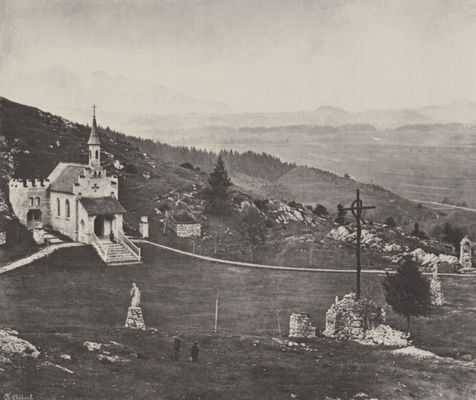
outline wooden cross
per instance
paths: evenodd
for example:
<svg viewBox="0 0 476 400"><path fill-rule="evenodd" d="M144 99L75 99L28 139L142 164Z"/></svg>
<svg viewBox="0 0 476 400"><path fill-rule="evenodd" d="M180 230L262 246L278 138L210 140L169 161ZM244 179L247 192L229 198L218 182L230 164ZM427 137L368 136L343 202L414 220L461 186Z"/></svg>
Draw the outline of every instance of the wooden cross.
<svg viewBox="0 0 476 400"><path fill-rule="evenodd" d="M360 250L361 244L361 223L364 222L362 218L362 213L364 210L375 209L375 206L364 206L362 201L360 198L360 192L358 188L356 191L356 201L355 199L349 208L343 208L343 211L351 211L356 220L357 227L356 248L356 296L358 300L360 297L361 287L360 283L361 267L361 254Z"/></svg>
<svg viewBox="0 0 476 400"><path fill-rule="evenodd" d="M92 188L94 191L95 193L99 188L99 186L95 183L92 187Z"/></svg>

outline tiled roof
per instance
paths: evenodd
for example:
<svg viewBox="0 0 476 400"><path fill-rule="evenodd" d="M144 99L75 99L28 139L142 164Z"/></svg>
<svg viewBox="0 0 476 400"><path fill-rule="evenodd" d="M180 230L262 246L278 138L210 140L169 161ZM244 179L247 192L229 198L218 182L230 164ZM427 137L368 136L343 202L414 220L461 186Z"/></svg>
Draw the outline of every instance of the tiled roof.
<svg viewBox="0 0 476 400"><path fill-rule="evenodd" d="M73 185L77 182L78 178L83 170L87 166L78 164L65 164L61 165L62 169L57 176L51 183L50 189L53 191L65 193L73 193Z"/></svg>
<svg viewBox="0 0 476 400"><path fill-rule="evenodd" d="M127 212L121 204L120 204L118 200L112 197L108 197L88 198L80 198L80 202L90 216L95 215L100 215L123 214Z"/></svg>

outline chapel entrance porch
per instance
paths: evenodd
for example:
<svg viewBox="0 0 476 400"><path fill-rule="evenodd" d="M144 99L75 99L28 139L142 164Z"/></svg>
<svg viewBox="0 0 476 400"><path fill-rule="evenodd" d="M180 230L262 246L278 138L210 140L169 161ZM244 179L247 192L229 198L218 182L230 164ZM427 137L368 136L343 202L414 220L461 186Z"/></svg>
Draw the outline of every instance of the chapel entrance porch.
<svg viewBox="0 0 476 400"><path fill-rule="evenodd" d="M118 236L118 233L115 221L115 215L99 215L95 217L94 224L94 234L100 239L108 239L112 240Z"/></svg>

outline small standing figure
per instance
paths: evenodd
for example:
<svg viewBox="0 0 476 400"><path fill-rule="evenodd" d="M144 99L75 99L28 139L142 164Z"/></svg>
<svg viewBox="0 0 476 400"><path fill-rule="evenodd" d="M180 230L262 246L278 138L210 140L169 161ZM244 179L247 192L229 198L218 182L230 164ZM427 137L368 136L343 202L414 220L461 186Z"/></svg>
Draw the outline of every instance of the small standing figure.
<svg viewBox="0 0 476 400"><path fill-rule="evenodd" d="M141 297L141 293L135 282L132 282L132 287L130 291L131 303L130 307L140 307Z"/></svg>
<svg viewBox="0 0 476 400"><path fill-rule="evenodd" d="M198 362L199 352L198 342L194 342L191 348L191 361L194 362Z"/></svg>
<svg viewBox="0 0 476 400"><path fill-rule="evenodd" d="M173 350L173 357L174 361L178 361L180 356L181 346L181 339L177 336L174 337Z"/></svg>

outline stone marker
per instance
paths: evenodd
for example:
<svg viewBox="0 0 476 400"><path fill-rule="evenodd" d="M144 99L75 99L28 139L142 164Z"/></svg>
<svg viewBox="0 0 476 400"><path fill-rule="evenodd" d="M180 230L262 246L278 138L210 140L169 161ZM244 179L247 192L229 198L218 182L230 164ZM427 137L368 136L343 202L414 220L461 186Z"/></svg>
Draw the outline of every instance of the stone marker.
<svg viewBox="0 0 476 400"><path fill-rule="evenodd" d="M444 304L444 298L442 288L442 283L438 276L438 267L439 266L435 265L430 283L431 303L431 304L436 306L440 306Z"/></svg>
<svg viewBox="0 0 476 400"><path fill-rule="evenodd" d="M465 268L472 268L472 243L468 236L466 236L461 240L460 245L460 254L459 261L462 267Z"/></svg>

